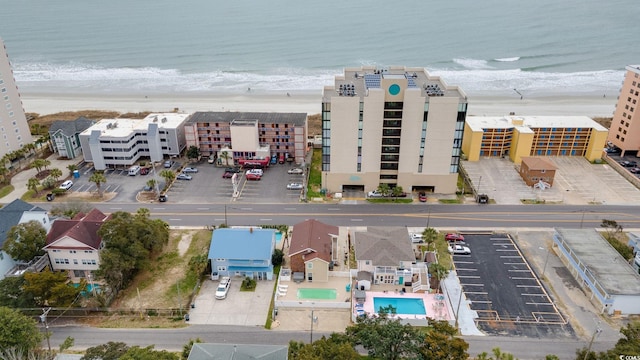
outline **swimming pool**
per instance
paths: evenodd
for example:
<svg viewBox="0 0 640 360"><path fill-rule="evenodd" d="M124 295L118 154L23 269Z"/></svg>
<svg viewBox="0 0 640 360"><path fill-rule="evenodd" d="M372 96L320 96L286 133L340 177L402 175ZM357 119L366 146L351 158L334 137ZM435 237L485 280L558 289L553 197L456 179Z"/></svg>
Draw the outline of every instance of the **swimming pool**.
<svg viewBox="0 0 640 360"><path fill-rule="evenodd" d="M300 288L297 292L298 299L316 299L327 300L336 299L337 295L337 289L315 288Z"/></svg>
<svg viewBox="0 0 640 360"><path fill-rule="evenodd" d="M276 232L275 234L276 244L279 244L281 242L283 235L283 233L281 232Z"/></svg>
<svg viewBox="0 0 640 360"><path fill-rule="evenodd" d="M413 315L415 314L420 315L426 315L426 311L423 299L419 298L382 298L374 297L373 301L375 311L378 312L381 307L385 307L392 306L396 309L396 314Z"/></svg>

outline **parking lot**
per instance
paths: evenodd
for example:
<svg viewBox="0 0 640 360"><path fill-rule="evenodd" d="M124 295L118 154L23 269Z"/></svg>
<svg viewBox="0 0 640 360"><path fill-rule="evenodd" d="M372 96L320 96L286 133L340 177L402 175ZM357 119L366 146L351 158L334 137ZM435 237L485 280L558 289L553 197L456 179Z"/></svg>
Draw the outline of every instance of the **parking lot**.
<svg viewBox="0 0 640 360"><path fill-rule="evenodd" d="M275 164L266 169L260 180L247 180L244 170L238 173L238 196L234 201L233 197L234 190L231 179L222 178L225 171L225 167L217 167L204 161L196 163L190 163L175 161L169 169L177 173L184 166L197 167L198 173L189 173L191 180L175 180L167 193L170 202L177 203L221 203L235 201L241 203L296 203L300 201L302 190L287 190L287 183L304 183L304 174L288 174L287 170L296 166L288 164ZM110 202L135 202L137 194L145 187L148 181L155 178L158 182L158 188L163 189L165 180L160 174L165 169L162 163L156 165L155 172L151 171L145 175L129 176L128 169L106 169L104 174L108 181L100 186L104 193L114 192L118 194ZM74 184L70 191L81 192L94 192L98 189L95 184L89 181L91 174L95 171L91 166L83 165L78 169L81 177L72 179Z"/></svg>
<svg viewBox="0 0 640 360"><path fill-rule="evenodd" d="M477 328L491 334L506 334L525 336L571 336L573 331L565 318L560 312L512 239L506 234L464 234L465 240L471 251L471 255L453 255L455 267L465 296L470 302L471 309L478 313Z"/></svg>

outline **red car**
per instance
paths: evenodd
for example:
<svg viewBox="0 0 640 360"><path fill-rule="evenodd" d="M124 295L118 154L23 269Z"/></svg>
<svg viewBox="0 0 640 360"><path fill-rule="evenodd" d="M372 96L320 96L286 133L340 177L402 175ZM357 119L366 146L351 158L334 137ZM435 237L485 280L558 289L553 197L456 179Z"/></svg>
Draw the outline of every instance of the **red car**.
<svg viewBox="0 0 640 360"><path fill-rule="evenodd" d="M249 173L245 175L247 180L256 180L256 181L261 179L261 176L258 175L254 173Z"/></svg>
<svg viewBox="0 0 640 360"><path fill-rule="evenodd" d="M417 195L419 196L419 201L422 202L427 202L427 197L425 192L421 192Z"/></svg>
<svg viewBox="0 0 640 360"><path fill-rule="evenodd" d="M228 171L226 172L221 176L224 178L233 178L231 177L235 174L233 173Z"/></svg>
<svg viewBox="0 0 640 360"><path fill-rule="evenodd" d="M464 237L460 234L454 233L449 233L445 235L445 239L448 241L464 241Z"/></svg>

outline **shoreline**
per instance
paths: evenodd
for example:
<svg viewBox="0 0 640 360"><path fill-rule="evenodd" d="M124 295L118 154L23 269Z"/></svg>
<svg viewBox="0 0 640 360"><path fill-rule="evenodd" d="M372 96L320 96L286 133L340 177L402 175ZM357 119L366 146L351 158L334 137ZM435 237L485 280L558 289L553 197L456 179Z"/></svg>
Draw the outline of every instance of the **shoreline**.
<svg viewBox="0 0 640 360"><path fill-rule="evenodd" d="M25 112L45 115L69 111L92 110L103 110L116 111L121 113L150 111L155 112L172 112L177 108L179 112L214 111L251 112L303 112L310 115L321 113L322 93L290 91L292 92L272 93L218 94L212 93L166 94L151 93L147 95L141 94L77 94L65 93L53 94L49 93L23 92L21 98ZM616 97L559 95L539 97L532 96L523 98L511 96L469 96L467 114L473 116L501 116L511 114L533 116L555 115L564 116L611 117L615 109Z"/></svg>

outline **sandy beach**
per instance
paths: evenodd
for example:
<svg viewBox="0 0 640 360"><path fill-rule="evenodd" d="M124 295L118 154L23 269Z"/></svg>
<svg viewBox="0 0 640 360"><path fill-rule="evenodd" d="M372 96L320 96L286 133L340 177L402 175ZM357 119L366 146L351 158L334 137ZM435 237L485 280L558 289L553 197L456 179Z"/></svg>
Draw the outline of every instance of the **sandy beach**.
<svg viewBox="0 0 640 360"><path fill-rule="evenodd" d="M172 111L176 108L183 112L208 111L280 112L304 112L308 114L316 114L321 112L322 93L318 93L262 94L155 94L151 95L129 94L116 95L108 94L79 94L21 93L25 111L42 115L66 111L91 110L109 110L121 112L164 111ZM615 109L616 97L580 96L532 97L521 99L517 97L497 97L469 96L468 115L485 116L494 116L507 115L512 112L518 115L581 115L593 117L610 117Z"/></svg>

